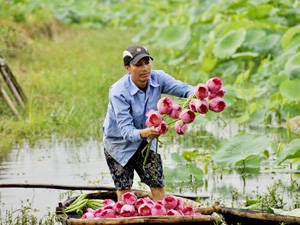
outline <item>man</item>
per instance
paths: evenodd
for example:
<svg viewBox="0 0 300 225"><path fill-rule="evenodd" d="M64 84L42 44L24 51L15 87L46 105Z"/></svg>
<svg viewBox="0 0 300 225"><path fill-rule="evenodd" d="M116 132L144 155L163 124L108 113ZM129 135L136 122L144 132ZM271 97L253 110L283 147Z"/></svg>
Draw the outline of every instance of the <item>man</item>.
<svg viewBox="0 0 300 225"><path fill-rule="evenodd" d="M187 97L194 93L194 87L175 79L161 70L152 70L152 62L153 58L145 47L138 45L132 45L123 52L123 60L125 69L128 73L110 87L108 108L103 127L104 134L103 137L105 157L113 179L117 192L118 200L120 200L122 195L126 192L130 191L133 183L134 171L136 171L142 182L149 186L154 201L161 200L165 196L163 167L160 154L156 154L156 138L152 143L151 150L144 168L143 169L144 154L142 154L143 148L148 144L148 140L159 137L159 132L153 127L147 128L145 124L147 118L145 113L153 109L157 111L157 103L161 97L161 94L167 94L179 97Z"/></svg>

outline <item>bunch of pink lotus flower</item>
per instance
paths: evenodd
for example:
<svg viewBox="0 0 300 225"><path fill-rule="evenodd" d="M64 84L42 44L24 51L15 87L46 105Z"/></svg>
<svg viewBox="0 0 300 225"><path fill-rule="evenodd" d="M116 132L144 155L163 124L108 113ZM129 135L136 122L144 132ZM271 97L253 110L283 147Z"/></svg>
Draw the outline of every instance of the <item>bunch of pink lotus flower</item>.
<svg viewBox="0 0 300 225"><path fill-rule="evenodd" d="M149 197L139 198L132 192L128 192L122 195L122 200L116 202L110 199L105 199L103 203L103 207L99 208L95 210L88 208L85 214L83 214L82 219L97 218L117 218L122 217L145 216L201 216L202 214L198 212L195 212L194 208L190 206L186 206L181 198L178 198L172 195L166 195L163 200L155 202L150 199Z"/></svg>
<svg viewBox="0 0 300 225"><path fill-rule="evenodd" d="M187 103L188 107L184 108L177 104L173 104L173 99L169 97L165 97L161 98L157 104L158 110L151 110L145 114L148 118L147 117L146 124L147 127L155 127L162 135L168 131L168 123L164 121L163 115L167 115L171 118L176 120L175 123L175 130L179 135L183 135L187 129L187 125L195 120L197 113L206 114L210 110L217 113L222 111L226 108L226 104L223 98L225 92L222 88L223 82L219 77L214 77L209 79L206 84L198 84L195 88L194 95L189 98Z"/></svg>

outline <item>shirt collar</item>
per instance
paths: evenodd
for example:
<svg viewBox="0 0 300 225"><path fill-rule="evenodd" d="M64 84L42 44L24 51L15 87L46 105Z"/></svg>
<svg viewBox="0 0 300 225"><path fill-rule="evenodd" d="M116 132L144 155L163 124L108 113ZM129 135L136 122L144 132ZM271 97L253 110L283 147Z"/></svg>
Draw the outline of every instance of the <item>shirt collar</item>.
<svg viewBox="0 0 300 225"><path fill-rule="evenodd" d="M131 95L135 95L138 91L141 91L134 83L131 78L131 76L132 75L128 74L129 78L129 87L130 93ZM153 81L152 71L149 79L148 87L150 86L154 87L158 87L159 85L154 79Z"/></svg>

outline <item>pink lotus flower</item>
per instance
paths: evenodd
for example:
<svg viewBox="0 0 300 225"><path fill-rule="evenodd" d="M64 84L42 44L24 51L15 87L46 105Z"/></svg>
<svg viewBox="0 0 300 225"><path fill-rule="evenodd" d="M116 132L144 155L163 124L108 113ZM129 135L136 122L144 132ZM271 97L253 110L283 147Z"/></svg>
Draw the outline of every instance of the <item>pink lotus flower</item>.
<svg viewBox="0 0 300 225"><path fill-rule="evenodd" d="M154 110L150 110L150 111L146 113L146 117L147 115L148 117L146 121L146 126L148 127L152 127L152 126L156 127L161 123L163 118L162 119L162 115L159 112Z"/></svg>
<svg viewBox="0 0 300 225"><path fill-rule="evenodd" d="M99 216L99 218L114 218L115 216L115 211L112 209L104 209L98 214Z"/></svg>
<svg viewBox="0 0 300 225"><path fill-rule="evenodd" d="M120 211L120 215L124 217L136 216L135 215L136 213L134 205L130 204L124 204L121 209Z"/></svg>
<svg viewBox="0 0 300 225"><path fill-rule="evenodd" d="M94 213L95 211L95 210L91 208L87 208L86 211L86 212L90 212Z"/></svg>
<svg viewBox="0 0 300 225"><path fill-rule="evenodd" d="M181 120L177 120L179 121L176 121L174 127L175 125L175 130L177 134L182 135L184 135L187 129L187 125Z"/></svg>
<svg viewBox="0 0 300 225"><path fill-rule="evenodd" d="M162 200L157 200L156 203L159 204L163 205L163 204Z"/></svg>
<svg viewBox="0 0 300 225"><path fill-rule="evenodd" d="M174 209L177 205L178 201L177 203L177 198L175 196L171 195L166 195L163 199L162 201L164 206L165 206L166 209Z"/></svg>
<svg viewBox="0 0 300 225"><path fill-rule="evenodd" d="M156 203L155 203L151 209L151 214L154 216L162 216L166 215L166 209L162 204Z"/></svg>
<svg viewBox="0 0 300 225"><path fill-rule="evenodd" d="M114 209L115 203L112 199L106 199L103 201L103 205L102 209Z"/></svg>
<svg viewBox="0 0 300 225"><path fill-rule="evenodd" d="M150 216L151 214L151 209L153 206L153 205L145 203L141 205L138 209L138 214L141 216Z"/></svg>
<svg viewBox="0 0 300 225"><path fill-rule="evenodd" d="M194 208L190 206L186 206L182 211L182 213L186 216L193 216L195 212L194 213Z"/></svg>
<svg viewBox="0 0 300 225"><path fill-rule="evenodd" d="M180 114L182 111L182 107L180 105L176 104L174 104L173 106L172 104L172 109L169 115L171 118L178 119Z"/></svg>
<svg viewBox="0 0 300 225"><path fill-rule="evenodd" d="M196 100L195 101L195 109L198 113L205 114L208 112L209 108L209 103L205 100L198 99Z"/></svg>
<svg viewBox="0 0 300 225"><path fill-rule="evenodd" d="M125 203L122 201L117 201L114 206L114 208L113 208L116 213L120 213L122 207Z"/></svg>
<svg viewBox="0 0 300 225"><path fill-rule="evenodd" d="M143 204L147 202L143 199L145 198L138 198L135 203L135 206L137 209Z"/></svg>
<svg viewBox="0 0 300 225"><path fill-rule="evenodd" d="M179 216L182 214L180 212L174 209L171 209L167 211L167 215L170 216Z"/></svg>
<svg viewBox="0 0 300 225"><path fill-rule="evenodd" d="M180 114L179 118L185 123L187 123L185 124L189 123L193 122L196 117L195 113L190 109L187 109L183 110Z"/></svg>
<svg viewBox="0 0 300 225"><path fill-rule="evenodd" d="M101 208L99 208L95 210L94 213L94 217L99 218L101 218L100 213L104 210Z"/></svg>
<svg viewBox="0 0 300 225"><path fill-rule="evenodd" d="M198 100L199 99L194 99L190 101L189 104L189 108L194 112L196 112L196 103Z"/></svg>
<svg viewBox="0 0 300 225"><path fill-rule="evenodd" d="M179 197L178 199L177 197L177 204L175 208L177 211L182 211L184 208L184 203L183 199Z"/></svg>
<svg viewBox="0 0 300 225"><path fill-rule="evenodd" d="M132 205L135 204L136 200L137 200L137 196L132 192L128 192L124 193L121 197L122 201L126 204Z"/></svg>
<svg viewBox="0 0 300 225"><path fill-rule="evenodd" d="M211 99L209 103L209 109L213 111L214 112L220 112L224 110L226 106L226 104L224 100L220 97L216 97L212 99Z"/></svg>
<svg viewBox="0 0 300 225"><path fill-rule="evenodd" d="M153 205L155 204L153 200L151 198L147 197L144 198L145 203Z"/></svg>
<svg viewBox="0 0 300 225"><path fill-rule="evenodd" d="M207 86L209 91L213 93L214 93L221 89L223 83L222 80L218 77L214 77L210 79L207 82Z"/></svg>
<svg viewBox="0 0 300 225"><path fill-rule="evenodd" d="M82 219L86 219L95 218L94 213L92 212L87 212L83 214L81 218Z"/></svg>
<svg viewBox="0 0 300 225"><path fill-rule="evenodd" d="M201 99L205 99L204 98L208 97L208 87L206 85L202 84L198 84L195 88L194 93L195 94L197 98Z"/></svg>
<svg viewBox="0 0 300 225"><path fill-rule="evenodd" d="M172 109L172 105L173 101L172 98L168 97L164 97L160 99L157 104L158 111L162 114L168 114L170 113Z"/></svg>
<svg viewBox="0 0 300 225"><path fill-rule="evenodd" d="M168 130L168 124L166 122L162 121L156 128L157 131L161 134L165 134Z"/></svg>
<svg viewBox="0 0 300 225"><path fill-rule="evenodd" d="M221 89L216 92L209 92L208 99L212 99L216 97L221 97L221 98L225 95L226 91L222 89Z"/></svg>
<svg viewBox="0 0 300 225"><path fill-rule="evenodd" d="M195 212L194 215L195 216L203 216L203 214L199 212Z"/></svg>

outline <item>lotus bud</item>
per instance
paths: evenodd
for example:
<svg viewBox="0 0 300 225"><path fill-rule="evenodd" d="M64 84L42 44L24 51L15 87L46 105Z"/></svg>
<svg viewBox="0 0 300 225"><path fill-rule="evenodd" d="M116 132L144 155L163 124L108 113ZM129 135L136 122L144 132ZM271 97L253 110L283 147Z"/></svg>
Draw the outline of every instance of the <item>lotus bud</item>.
<svg viewBox="0 0 300 225"><path fill-rule="evenodd" d="M114 218L115 216L115 211L112 209L103 209L99 214L99 218Z"/></svg>
<svg viewBox="0 0 300 225"><path fill-rule="evenodd" d="M215 112L220 112L224 110L226 106L226 104L224 100L222 100L224 99L220 97L216 97L212 99L211 99L209 103L209 109Z"/></svg>
<svg viewBox="0 0 300 225"><path fill-rule="evenodd" d="M216 97L221 97L221 98L225 95L226 91L222 89L221 89L216 92L209 92L208 99L212 99Z"/></svg>
<svg viewBox="0 0 300 225"><path fill-rule="evenodd" d="M177 211L182 211L184 208L184 202L182 198L177 198L177 204L175 208Z"/></svg>
<svg viewBox="0 0 300 225"><path fill-rule="evenodd" d="M114 209L116 213L120 213L122 207L125 203L123 201L119 201L115 203Z"/></svg>
<svg viewBox="0 0 300 225"><path fill-rule="evenodd" d="M146 126L148 127L152 127L152 126L156 127L161 123L163 118L162 119L162 115L159 112L154 110L150 110L150 111L146 113L146 117L147 115L148 117L146 121Z"/></svg>
<svg viewBox="0 0 300 225"><path fill-rule="evenodd" d="M134 216L136 213L134 205L130 204L124 204L121 209L120 211L120 215L124 217L127 217Z"/></svg>
<svg viewBox="0 0 300 225"><path fill-rule="evenodd" d="M124 193L121 197L122 201L126 204L130 204L131 205L135 204L136 200L137 200L137 196L132 192L128 192Z"/></svg>
<svg viewBox="0 0 300 225"><path fill-rule="evenodd" d="M219 77L214 77L210 79L207 82L207 86L209 91L213 93L214 93L221 89L223 82Z"/></svg>
<svg viewBox="0 0 300 225"><path fill-rule="evenodd" d="M138 198L135 203L135 206L137 209L143 204L147 202L143 199L145 198Z"/></svg>
<svg viewBox="0 0 300 225"><path fill-rule="evenodd" d="M87 212L83 214L81 218L82 219L86 219L95 218L94 213L92 212Z"/></svg>
<svg viewBox="0 0 300 225"><path fill-rule="evenodd" d="M158 111L162 114L168 114L170 113L172 109L172 105L173 101L172 98L168 97L164 97L160 99L157 104Z"/></svg>
<svg viewBox="0 0 300 225"><path fill-rule="evenodd" d="M197 98L202 99L206 98L207 96L208 98L208 87L204 84L199 84L195 87L194 94L195 94Z"/></svg>
<svg viewBox="0 0 300 225"><path fill-rule="evenodd" d="M181 112L182 111L182 107L180 105L176 104L174 104L173 106L172 104L172 109L169 115L171 118L178 119Z"/></svg>
<svg viewBox="0 0 300 225"><path fill-rule="evenodd" d="M193 216L195 212L194 213L194 208L190 206L186 206L182 211L182 213L186 216Z"/></svg>
<svg viewBox="0 0 300 225"><path fill-rule="evenodd" d="M180 212L174 209L171 209L167 211L167 215L170 216L178 216L182 215Z"/></svg>
<svg viewBox="0 0 300 225"><path fill-rule="evenodd" d="M162 201L164 206L165 206L166 209L174 209L177 205L177 198L175 196L171 195L166 195L163 199Z"/></svg>
<svg viewBox="0 0 300 225"><path fill-rule="evenodd" d="M168 124L166 122L162 121L156 128L157 131L161 134L165 134L168 130Z"/></svg>
<svg viewBox="0 0 300 225"><path fill-rule="evenodd" d="M162 216L166 215L166 208L161 204L155 203L151 209L151 212L152 216Z"/></svg>
<svg viewBox="0 0 300 225"><path fill-rule="evenodd" d="M138 209L138 214L141 216L150 216L151 214L151 209L153 206L153 205L145 203L143 203Z"/></svg>
<svg viewBox="0 0 300 225"><path fill-rule="evenodd" d="M187 129L187 125L181 120L177 120L179 121L176 121L174 127L175 125L175 130L177 134L182 135L184 135Z"/></svg>
<svg viewBox="0 0 300 225"><path fill-rule="evenodd" d="M197 99L199 100L195 100L195 110L199 113L204 114L208 113L209 107L209 103L205 100Z"/></svg>
<svg viewBox="0 0 300 225"><path fill-rule="evenodd" d="M179 116L182 121L187 124L188 123L189 123L193 122L196 117L195 113L190 109L187 109L183 110L180 114L180 116Z"/></svg>

